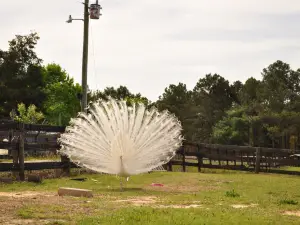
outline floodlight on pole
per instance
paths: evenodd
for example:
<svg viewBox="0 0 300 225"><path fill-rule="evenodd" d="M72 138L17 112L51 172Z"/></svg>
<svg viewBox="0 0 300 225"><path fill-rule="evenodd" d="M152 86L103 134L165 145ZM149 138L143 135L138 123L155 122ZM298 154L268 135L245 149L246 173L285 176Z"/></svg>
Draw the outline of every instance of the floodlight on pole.
<svg viewBox="0 0 300 225"><path fill-rule="evenodd" d="M79 20L84 21L84 19L73 19L71 15L69 15L69 19L65 22L70 23L72 23L73 20Z"/></svg>

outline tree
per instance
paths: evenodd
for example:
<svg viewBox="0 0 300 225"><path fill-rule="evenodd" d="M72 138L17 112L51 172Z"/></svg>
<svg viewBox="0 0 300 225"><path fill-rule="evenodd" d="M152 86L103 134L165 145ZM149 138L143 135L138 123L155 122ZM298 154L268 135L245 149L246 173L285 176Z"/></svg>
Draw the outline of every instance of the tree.
<svg viewBox="0 0 300 225"><path fill-rule="evenodd" d="M289 108L294 108L295 104L299 105L300 83L300 70L294 71L290 68L290 65L279 60L274 63L263 69L262 75L263 77L262 83L263 87L261 90L261 97L268 108L272 111L276 112L280 112L288 107Z"/></svg>
<svg viewBox="0 0 300 225"><path fill-rule="evenodd" d="M262 73L263 79L260 81L250 77L243 86L240 92L241 106L234 105L216 125L213 130L213 137L215 142L230 144L242 144L256 146L262 146L282 148L295 148L298 142L300 130L300 122L299 118L300 108L300 70L293 71L288 64L278 60L264 69ZM247 125L248 127L248 142L246 137ZM235 111L236 112L240 111L240 114L231 114Z"/></svg>
<svg viewBox="0 0 300 225"><path fill-rule="evenodd" d="M249 120L245 114L245 107L239 106L236 107L226 112L226 117L216 123L216 124L213 128L213 141L221 144L244 145L249 145L249 137L250 133L249 132L250 124Z"/></svg>
<svg viewBox="0 0 300 225"><path fill-rule="evenodd" d="M140 93L136 94L131 93L128 89L128 88L124 86L121 86L116 89L113 87L108 87L103 90L105 91L101 91L99 90L89 93L88 98L89 103L90 101L93 102L99 99L106 100L108 100L108 97L111 97L118 100L126 100L127 104L129 105L133 102L141 102L149 106L150 102L147 98L142 96Z"/></svg>
<svg viewBox="0 0 300 225"><path fill-rule="evenodd" d="M217 74L208 74L203 78L199 79L193 90L193 99L194 103L198 106L199 111L197 120L194 124L197 128L197 140L205 142L210 142L212 134L212 129L215 124L225 115L226 110L230 109L233 103L239 103L238 99L238 95L237 91L241 88L239 83L236 83L235 86L230 85L228 81L221 76Z"/></svg>
<svg viewBox="0 0 300 225"><path fill-rule="evenodd" d="M234 103L236 103L240 105L241 103L242 105L241 94L244 87L243 83L240 81L235 81L231 86L232 94L232 98L234 101Z"/></svg>
<svg viewBox="0 0 300 225"><path fill-rule="evenodd" d="M156 101L154 105L161 111L166 110L170 112L175 114L181 122L183 127L183 134L186 140L193 140L193 136L195 132L193 124L195 116L196 116L198 111L197 107L193 103L192 94L191 90L187 90L186 84L180 83L177 85L172 84L168 86L170 87L165 88L164 93L160 96L158 101Z"/></svg>
<svg viewBox="0 0 300 225"><path fill-rule="evenodd" d="M31 124L37 124L42 122L44 118L44 116L42 112L37 112L37 107L34 105L30 105L28 106L30 107L26 108L25 104L21 103L18 105L17 114L14 110L10 112L10 116L13 120L24 123Z"/></svg>
<svg viewBox="0 0 300 225"><path fill-rule="evenodd" d="M134 104L132 103L141 103L145 105L148 105L149 102L147 98L143 97L139 94L135 95L137 96L131 97L125 97L125 99L124 99L127 103L127 104L131 106L132 105Z"/></svg>
<svg viewBox="0 0 300 225"><path fill-rule="evenodd" d="M247 80L243 86L240 91L240 96L241 104L244 105L248 105L257 102L259 102L259 92L261 88L261 82L252 77L248 79Z"/></svg>
<svg viewBox="0 0 300 225"><path fill-rule="evenodd" d="M160 110L164 110L166 109L173 113L182 120L187 116L188 116L186 112L185 112L191 100L192 95L191 91L188 91L186 85L182 83L180 83L177 85L172 84L168 86L170 87L165 88L164 92L160 97L159 95L159 99L156 103L156 105Z"/></svg>
<svg viewBox="0 0 300 225"><path fill-rule="evenodd" d="M44 91L46 95L46 98L43 104L43 110L45 113L46 118L49 123L53 125L68 125L71 118L76 116L76 115L80 110L80 101L77 96L81 93L81 86L77 83L75 84L73 79L57 64L49 64L43 68L43 74L46 84Z"/></svg>
<svg viewBox="0 0 300 225"><path fill-rule="evenodd" d="M0 50L0 99L1 111L0 109L1 116L9 116L9 114L12 109L16 109L17 105L22 102L26 105L33 104L40 108L45 97L43 90L45 85L42 74L42 69L41 64L42 60L38 58L34 50L38 40L39 40L39 36L35 32L25 36L20 35L16 35L15 39L11 40L9 43L9 47L8 51Z"/></svg>

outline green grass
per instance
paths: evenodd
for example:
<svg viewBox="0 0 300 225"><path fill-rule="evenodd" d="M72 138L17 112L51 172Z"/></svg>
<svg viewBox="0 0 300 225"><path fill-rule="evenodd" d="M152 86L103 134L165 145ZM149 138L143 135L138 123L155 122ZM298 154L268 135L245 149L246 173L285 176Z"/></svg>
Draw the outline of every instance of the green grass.
<svg viewBox="0 0 300 225"><path fill-rule="evenodd" d="M152 225L183 224L199 225L204 224L300 224L300 217L283 215L283 211L299 211L300 191L300 177L295 176L268 174L255 174L243 172L219 170L205 170L205 173L157 172L131 177L123 193L119 191L119 180L114 176L94 174L84 174L79 177L87 177L85 182L74 181L69 178L53 179L44 180L41 184L26 183L0 184L0 192L24 191L49 192L56 193L59 187L65 187L84 188L93 190L95 197L90 199L67 197L52 199L48 197L39 201L32 202L29 200L14 211L16 217L23 219L33 219L37 221L47 220L49 224L80 224L84 225L103 224L111 225L118 224ZM155 198L155 202L149 203L142 206L136 206L130 202L117 202L117 200L124 200L130 198L146 199L150 196ZM198 204L200 208L174 208L173 206L182 206ZM165 187L152 187L150 183L162 183ZM238 205L249 206L240 209Z"/></svg>
<svg viewBox="0 0 300 225"><path fill-rule="evenodd" d="M49 154L49 155L33 156L25 156L25 161L60 161L61 159L59 155ZM0 159L0 163L3 162L12 162L12 159Z"/></svg>
<svg viewBox="0 0 300 225"><path fill-rule="evenodd" d="M55 161L58 160L60 161L61 159L59 155L46 155L44 156L29 156L25 157L25 161L34 161L47 160L51 161L51 160Z"/></svg>
<svg viewBox="0 0 300 225"><path fill-rule="evenodd" d="M279 203L282 204L297 205L298 203L298 202L292 199L283 199L282 201L281 199Z"/></svg>
<svg viewBox="0 0 300 225"><path fill-rule="evenodd" d="M240 197L240 193L239 195L234 189L230 191L226 191L225 196L230 197L237 198L235 197Z"/></svg>

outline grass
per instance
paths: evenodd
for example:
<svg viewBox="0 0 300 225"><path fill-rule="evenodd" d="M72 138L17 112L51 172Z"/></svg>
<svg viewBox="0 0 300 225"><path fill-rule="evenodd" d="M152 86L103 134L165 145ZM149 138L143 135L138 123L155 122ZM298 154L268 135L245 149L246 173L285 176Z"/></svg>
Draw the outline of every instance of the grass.
<svg viewBox="0 0 300 225"><path fill-rule="evenodd" d="M60 186L69 187L91 189L95 194L94 198L88 199L83 198L48 196L32 199L34 197L9 200L9 197L0 197L0 202L7 205L6 215L23 220L31 219L40 224L79 224L83 225L104 224L110 225L119 224L151 225L158 224L189 224L193 225L210 224L299 224L300 217L283 215L284 211L299 211L300 193L299 195L300 177L295 176L268 174L254 174L245 172L218 170L205 170L204 173L158 172L131 177L123 193L119 191L119 180L114 176L94 174L83 174L79 177L86 177L87 181L81 182L72 180L68 178L54 179L46 179L40 184L26 183L0 184L0 192L15 192L30 191L34 193L43 192L55 194ZM133 201L129 202L125 200L131 199L146 200L143 205L135 205ZM150 183L163 183L164 187L153 187ZM182 208L190 205L199 205L199 208ZM16 204L16 206L10 210L10 204Z"/></svg>
<svg viewBox="0 0 300 225"><path fill-rule="evenodd" d="M49 155L45 155L31 156L25 156L25 161L60 161L61 159L59 155L51 154L47 154ZM3 162L12 162L12 159L0 159L0 163Z"/></svg>
<svg viewBox="0 0 300 225"><path fill-rule="evenodd" d="M240 197L240 194L236 193L236 192L234 189L230 191L226 191L225 196L228 197L234 197L232 198Z"/></svg>
<svg viewBox="0 0 300 225"><path fill-rule="evenodd" d="M282 201L281 199L279 203L282 204L297 205L298 203L298 202L292 199L283 199Z"/></svg>

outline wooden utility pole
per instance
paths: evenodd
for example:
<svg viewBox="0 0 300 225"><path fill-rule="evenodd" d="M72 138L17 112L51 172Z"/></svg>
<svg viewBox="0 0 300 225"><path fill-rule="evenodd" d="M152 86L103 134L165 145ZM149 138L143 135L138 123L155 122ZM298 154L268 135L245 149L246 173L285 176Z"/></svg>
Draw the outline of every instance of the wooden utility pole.
<svg viewBox="0 0 300 225"><path fill-rule="evenodd" d="M81 110L82 112L86 112L87 106L87 79L88 59L88 53L89 25L89 0L85 0L84 7L84 27L83 44L83 48L82 67L82 99Z"/></svg>
<svg viewBox="0 0 300 225"><path fill-rule="evenodd" d="M82 19L73 19L71 15L70 14L69 19L65 22L70 23L74 20L82 20L84 23L83 44L82 68L82 85L81 106L81 111L86 113L87 109L87 94L88 90L87 81L88 59L88 52L89 32L89 20L92 19L100 19L98 18L102 15L99 11L103 8L98 4L98 0L96 0L96 4L91 4L89 7L89 0L85 0L84 5L84 18Z"/></svg>

